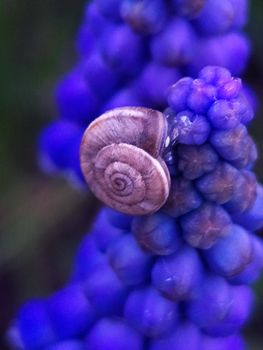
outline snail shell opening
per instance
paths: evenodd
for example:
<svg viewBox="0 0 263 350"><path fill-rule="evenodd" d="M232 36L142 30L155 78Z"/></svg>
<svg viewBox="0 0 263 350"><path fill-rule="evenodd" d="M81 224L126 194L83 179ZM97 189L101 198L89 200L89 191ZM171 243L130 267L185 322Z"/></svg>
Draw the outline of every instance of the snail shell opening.
<svg viewBox="0 0 263 350"><path fill-rule="evenodd" d="M124 107L108 111L91 123L84 133L80 151L81 161L81 167L85 178L95 196L109 206L119 211L132 215L143 215L155 212L165 203L169 193L170 185L170 176L166 165L161 158L167 134L167 122L165 116L161 113L151 109L132 107Z"/></svg>

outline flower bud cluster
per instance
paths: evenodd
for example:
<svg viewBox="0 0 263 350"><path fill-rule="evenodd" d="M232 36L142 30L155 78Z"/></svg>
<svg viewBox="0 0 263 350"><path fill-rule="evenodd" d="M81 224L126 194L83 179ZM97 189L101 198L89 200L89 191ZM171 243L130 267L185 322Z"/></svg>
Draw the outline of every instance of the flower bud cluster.
<svg viewBox="0 0 263 350"><path fill-rule="evenodd" d="M263 246L260 240L240 226L233 226L233 230L213 248L206 250L198 250L184 241L181 228L175 219L162 213L158 213L148 218L135 218L104 208L98 216L92 229L84 239L78 250L72 275L69 282L65 287L48 298L28 301L19 311L9 335L16 349L79 350L146 350L184 349L195 350L233 349L240 350L245 348L244 340L238 333L249 315L253 304L253 295L248 283L255 280L262 266L263 258ZM231 276L225 276L215 267L221 255L221 268L238 266ZM249 239L252 245L250 262L244 255L240 256ZM234 243L237 250L233 255Z"/></svg>
<svg viewBox="0 0 263 350"><path fill-rule="evenodd" d="M242 31L247 19L248 0L127 0L94 0L86 6L84 19L76 40L78 58L75 65L58 84L55 95L59 118L44 129L39 140L39 161L43 169L48 172L62 172L75 183L84 183L78 160L79 148L83 132L90 122L108 109L124 106L142 106L163 110L166 105L166 92L168 87L183 75L196 76L200 69L207 65L219 65L230 69L233 74L238 75L243 72L250 53L250 43Z"/></svg>
<svg viewBox="0 0 263 350"><path fill-rule="evenodd" d="M178 128L176 140L172 140L167 150L167 162L171 175L171 190L167 201L160 211L150 215L134 217L119 213L111 209L103 209L98 216L92 230L84 239L77 254L73 273L67 286L47 299L30 301L21 308L13 325L12 338L15 345L22 344L22 349L75 350L168 350L215 350L246 349L240 333L252 310L254 299L250 285L258 279L263 267L263 243L254 231L263 227L263 188L257 181L252 169L257 156L255 145L247 130L247 124L253 119L253 112L244 94L241 81L232 77L227 69L209 66L200 71L197 79L183 78L169 88L167 116L170 128Z"/></svg>

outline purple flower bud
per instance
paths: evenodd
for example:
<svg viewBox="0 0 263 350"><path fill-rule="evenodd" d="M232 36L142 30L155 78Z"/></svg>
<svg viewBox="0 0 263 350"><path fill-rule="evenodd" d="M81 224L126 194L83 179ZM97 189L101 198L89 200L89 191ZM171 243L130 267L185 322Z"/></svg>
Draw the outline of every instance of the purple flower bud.
<svg viewBox="0 0 263 350"><path fill-rule="evenodd" d="M232 197L224 206L227 211L232 214L236 214L241 213L247 210L254 204L256 197L257 183L255 175L251 172L243 170L237 177L234 188L234 192Z"/></svg>
<svg viewBox="0 0 263 350"><path fill-rule="evenodd" d="M48 300L47 305L48 316L56 334L60 339L67 339L72 337L79 336L85 333L93 321L95 316L93 308L89 301L86 297L83 289L81 285L70 285L56 293Z"/></svg>
<svg viewBox="0 0 263 350"><path fill-rule="evenodd" d="M107 263L106 261L102 263L97 265L90 274L86 277L85 282L85 293L92 306L95 308L97 315L103 316L108 315L117 315L121 312L125 298L126 298L127 291L124 286Z"/></svg>
<svg viewBox="0 0 263 350"><path fill-rule="evenodd" d="M137 32L141 34L155 34L159 32L163 27L167 19L166 4L161 0L148 0L144 1L136 0L123 0L121 6L121 14L123 19Z"/></svg>
<svg viewBox="0 0 263 350"><path fill-rule="evenodd" d="M218 161L218 156L211 146L209 144L205 144L201 146L196 146L178 145L177 150L179 158L178 165L178 169L183 173L184 177L190 180L194 180L209 172L213 171L217 165Z"/></svg>
<svg viewBox="0 0 263 350"><path fill-rule="evenodd" d="M104 99L110 96L115 88L116 89L118 82L118 78L113 70L109 67L108 67L99 53L93 53L89 58L84 61L83 66L83 73L86 80L88 84L92 90L99 98Z"/></svg>
<svg viewBox="0 0 263 350"><path fill-rule="evenodd" d="M152 272L152 283L161 293L169 299L176 300L187 300L193 297L201 282L202 276L202 263L196 251L192 247L184 246L174 254L164 257L159 257L154 266Z"/></svg>
<svg viewBox="0 0 263 350"><path fill-rule="evenodd" d="M240 93L242 86L242 84L241 79L237 78L232 78L232 80L226 83L218 89L218 98L221 99L230 99L238 97L239 92Z"/></svg>
<svg viewBox="0 0 263 350"><path fill-rule="evenodd" d="M176 218L198 208L202 203L202 199L198 193L194 188L193 184L188 180L181 177L179 178L172 178L170 192L167 201L163 207L163 211L171 216Z"/></svg>
<svg viewBox="0 0 263 350"><path fill-rule="evenodd" d="M238 11L238 7L236 3L230 0L207 0L201 12L199 17L196 19L195 23L197 27L202 33L210 35L219 34L229 31L230 29L234 29L238 26L242 26L243 22L241 19L242 14ZM236 17L240 17L237 19Z"/></svg>
<svg viewBox="0 0 263 350"><path fill-rule="evenodd" d="M262 209L263 205L263 188L260 184L257 187L257 196L253 206L243 213L235 215L232 216L234 221L240 225L241 225L248 229L253 231L258 230L263 227L263 213Z"/></svg>
<svg viewBox="0 0 263 350"><path fill-rule="evenodd" d="M187 78L183 78L178 81L169 88L168 91L167 98L169 106L176 112L179 112L187 109L187 99L192 89L193 83L193 79L188 77Z"/></svg>
<svg viewBox="0 0 263 350"><path fill-rule="evenodd" d="M239 104L239 111L241 118L241 122L244 124L248 124L254 117L254 111L252 107L249 102L250 102L247 97L243 91L241 91L241 92L237 98L237 100Z"/></svg>
<svg viewBox="0 0 263 350"><path fill-rule="evenodd" d="M176 67L180 64L187 64L192 60L194 55L195 39L194 31L187 21L179 18L176 18L160 33L156 35L153 39L151 43L151 51L154 61L160 64Z"/></svg>
<svg viewBox="0 0 263 350"><path fill-rule="evenodd" d="M219 154L219 155L231 163L235 165L242 165L246 166L245 158L248 158L244 154L244 149L246 145L249 141L248 140L248 134L247 129L244 125L240 124L237 127L230 130L218 130L212 131L210 139L211 143Z"/></svg>
<svg viewBox="0 0 263 350"><path fill-rule="evenodd" d="M122 236L112 243L109 247L107 251L107 255L109 263L118 277L125 285L130 286L134 286L144 282L149 278L152 256L143 251L137 243L134 238L131 234L127 234Z"/></svg>
<svg viewBox="0 0 263 350"><path fill-rule="evenodd" d="M213 85L205 84L203 80L199 79L195 79L193 82L192 89L188 97L187 102L187 106L194 112L200 114L202 114L206 113L209 108L215 100L216 98L216 89Z"/></svg>
<svg viewBox="0 0 263 350"><path fill-rule="evenodd" d="M240 109L240 105L239 101L235 100L216 100L211 107L208 112L208 117L214 127L220 129L230 129L234 128L238 126L241 120Z"/></svg>
<svg viewBox="0 0 263 350"><path fill-rule="evenodd" d="M224 277L230 278L235 276L245 270L248 265L251 261L252 257L252 242L251 235L244 229L241 226L233 225L232 224L230 233L226 237L222 238L212 247L204 252L205 257L212 271Z"/></svg>
<svg viewBox="0 0 263 350"><path fill-rule="evenodd" d="M220 206L214 205L209 203L205 203L199 208L185 215L181 219L181 226L183 231L183 235L185 239L191 246L200 248L205 249L211 248L215 244L217 240L229 234L231 227L231 220L229 216L225 210Z"/></svg>
<svg viewBox="0 0 263 350"><path fill-rule="evenodd" d="M148 337L157 337L169 333L176 324L178 317L178 311L177 304L165 298L157 291L150 287L137 289L130 293L126 302L124 314L130 324L136 329L144 335Z"/></svg>
<svg viewBox="0 0 263 350"><path fill-rule="evenodd" d="M88 85L83 72L83 67L79 67L69 74L58 84L56 92L56 99L60 116L64 119L69 120L73 122L79 123L85 126L92 120L96 117L98 113L99 103L98 98Z"/></svg>
<svg viewBox="0 0 263 350"><path fill-rule="evenodd" d="M218 337L219 336L228 336L238 331L243 325L248 318L253 304L253 295L250 289L244 286L235 287L231 286L222 278L211 275L202 283L200 290L199 296L195 299L189 302L187 306L187 314L189 319L209 335Z"/></svg>
<svg viewBox="0 0 263 350"><path fill-rule="evenodd" d="M19 311L17 315L16 326L23 345L26 349L32 350L38 348L42 348L47 346L53 342L56 338L55 334L50 321L49 316L47 312L47 306L45 301L41 300L31 300L25 304Z"/></svg>
<svg viewBox="0 0 263 350"><path fill-rule="evenodd" d="M132 226L132 231L141 247L154 254L159 255L168 255L173 253L180 247L181 241L179 235L179 229L174 219L171 218L171 217L160 212L150 215L139 217L135 217Z"/></svg>
<svg viewBox="0 0 263 350"><path fill-rule="evenodd" d="M86 345L85 349L108 350L143 350L143 342L141 337L133 328L126 324L123 320L113 319L100 319L90 331L86 339Z"/></svg>
<svg viewBox="0 0 263 350"><path fill-rule="evenodd" d="M216 130L211 133L210 141L220 156L224 158L238 169L248 168L252 166L255 162L257 158L257 150L254 142L248 134L247 130L245 126L240 123L236 128L228 130Z"/></svg>
<svg viewBox="0 0 263 350"><path fill-rule="evenodd" d="M215 86L220 88L221 87L229 83L232 79L231 74L228 69L218 66L206 66L200 71L198 75L199 79L203 79L205 83L214 85Z"/></svg>
<svg viewBox="0 0 263 350"><path fill-rule="evenodd" d="M78 250L75 258L75 262L73 272L73 281L80 281L86 278L96 266L104 261L103 255L102 255L97 246L93 235L87 235L82 242Z"/></svg>
<svg viewBox="0 0 263 350"><path fill-rule="evenodd" d="M244 34L236 32L231 32L222 38L220 45L222 45L221 50L224 54L224 66L227 67L234 76L241 74L247 66L248 60L250 56L251 51L251 47L250 42Z"/></svg>
<svg viewBox="0 0 263 350"><path fill-rule="evenodd" d="M236 284L247 284L255 282L260 276L262 272L263 266L263 245L262 240L257 237L253 235L251 235L252 243L252 254L250 263L248 264L244 270L230 279L230 282Z"/></svg>
<svg viewBox="0 0 263 350"><path fill-rule="evenodd" d="M74 159L75 150L78 150L82 139L83 129L72 123L65 121L57 121L52 123L47 127L43 130L38 142L39 162L43 170L47 172L51 172L59 170L65 171L69 169L73 165L75 158Z"/></svg>
<svg viewBox="0 0 263 350"><path fill-rule="evenodd" d="M93 234L94 238L99 250L103 252L105 252L110 244L124 234L124 232L122 229L115 226L110 223L109 213L108 212L109 208L105 208L100 211L100 212L95 221L94 225L92 226L91 233Z"/></svg>
<svg viewBox="0 0 263 350"><path fill-rule="evenodd" d="M128 26L122 24L111 28L110 28L104 32L100 42L100 47L102 54L105 59L106 63L114 70L119 74L123 76L132 77L136 75L140 70L142 66L144 59L144 49L142 39L131 30ZM129 54L127 55L127 51Z"/></svg>
<svg viewBox="0 0 263 350"><path fill-rule="evenodd" d="M212 275L207 276L200 286L200 290L198 296L187 304L187 317L199 327L203 330L207 331L208 328L223 322L225 318L230 307L231 296L230 289L227 283L223 278Z"/></svg>
<svg viewBox="0 0 263 350"><path fill-rule="evenodd" d="M203 176L197 180L196 185L198 189L208 201L216 202L218 204L223 204L228 202L232 197L234 193L235 187L236 182L239 176L239 172L233 167L227 163L221 162L213 171Z"/></svg>
<svg viewBox="0 0 263 350"><path fill-rule="evenodd" d="M226 316L223 320L213 327L212 325L208 326L207 333L214 336L224 336L231 335L237 332L248 320L253 307L254 301L254 296L251 289L245 286L236 286L231 288L231 298L228 304L228 312L226 312Z"/></svg>
<svg viewBox="0 0 263 350"><path fill-rule="evenodd" d="M238 75L243 72L247 64L248 59L250 55L250 44L247 38L243 34L234 32L229 33L221 36L214 36L206 38L200 38L196 45L196 50L193 61L189 64L187 69L188 73L192 76L196 76L203 67L207 66L217 66L224 67L229 70L230 70L233 75Z"/></svg>
<svg viewBox="0 0 263 350"><path fill-rule="evenodd" d="M209 123L205 117L201 115L195 114L188 110L186 110L177 114L174 119L174 124L178 131L178 142L183 144L190 145L200 145L206 142L208 138L210 133L211 127Z"/></svg>

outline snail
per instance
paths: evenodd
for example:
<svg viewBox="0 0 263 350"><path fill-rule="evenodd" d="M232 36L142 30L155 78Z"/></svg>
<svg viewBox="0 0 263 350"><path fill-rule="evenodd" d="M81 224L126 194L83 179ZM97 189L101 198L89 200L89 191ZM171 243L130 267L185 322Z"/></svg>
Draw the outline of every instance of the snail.
<svg viewBox="0 0 263 350"><path fill-rule="evenodd" d="M80 149L80 155L81 167L84 177L95 196L110 207L124 213L132 215L142 215L154 213L163 206L169 194L171 179L164 157L171 142L168 131L169 125L165 114L155 110L141 107L121 107L106 112L91 123L84 133Z"/></svg>

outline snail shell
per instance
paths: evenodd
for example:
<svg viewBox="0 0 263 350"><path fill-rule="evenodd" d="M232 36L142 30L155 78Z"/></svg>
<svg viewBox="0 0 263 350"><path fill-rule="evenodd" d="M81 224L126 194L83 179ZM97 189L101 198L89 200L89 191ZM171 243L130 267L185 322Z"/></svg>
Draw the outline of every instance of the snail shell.
<svg viewBox="0 0 263 350"><path fill-rule="evenodd" d="M167 120L163 114L154 110L138 107L122 107L107 112L91 123L84 133L80 151L82 172L92 192L107 205L119 211L133 215L142 215L155 212L164 204L168 196L170 187L170 176L166 164L161 158L167 136Z"/></svg>

